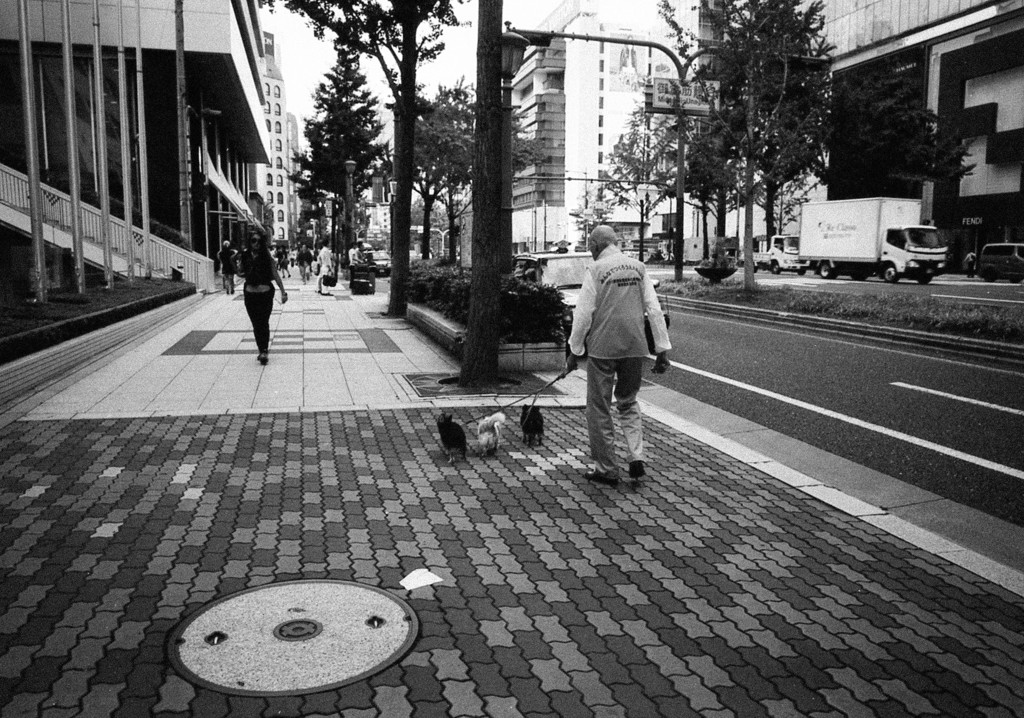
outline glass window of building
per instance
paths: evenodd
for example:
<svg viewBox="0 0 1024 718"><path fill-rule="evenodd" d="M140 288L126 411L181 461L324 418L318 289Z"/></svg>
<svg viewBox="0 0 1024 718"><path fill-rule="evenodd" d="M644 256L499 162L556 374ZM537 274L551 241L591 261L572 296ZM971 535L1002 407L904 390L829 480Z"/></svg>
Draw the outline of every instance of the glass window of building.
<svg viewBox="0 0 1024 718"><path fill-rule="evenodd" d="M284 221L284 214L283 210L278 210L277 215L277 221L282 222Z"/></svg>
<svg viewBox="0 0 1024 718"><path fill-rule="evenodd" d="M281 108L280 104L275 103L274 108L274 113L277 117L281 115Z"/></svg>
<svg viewBox="0 0 1024 718"><path fill-rule="evenodd" d="M279 134L282 132L282 127L280 122L275 122L274 131Z"/></svg>
<svg viewBox="0 0 1024 718"><path fill-rule="evenodd" d="M278 175L276 179L276 185L279 187L283 187L283 176L279 175Z"/></svg>
<svg viewBox="0 0 1024 718"><path fill-rule="evenodd" d="M283 193L279 192L277 194L277 200L278 204L284 204L284 200Z"/></svg>
<svg viewBox="0 0 1024 718"><path fill-rule="evenodd" d="M283 148L282 141L279 139L275 141L275 149L277 152L281 152ZM280 162L280 158L278 161Z"/></svg>
<svg viewBox="0 0 1024 718"><path fill-rule="evenodd" d="M274 89L274 97L279 99L281 95L280 86L275 86Z"/></svg>
<svg viewBox="0 0 1024 718"><path fill-rule="evenodd" d="M276 157L275 167L278 169L283 169L283 163L281 157Z"/></svg>
<svg viewBox="0 0 1024 718"><path fill-rule="evenodd" d="M272 174L270 173L269 172L266 176L266 179L268 186L273 185L273 183L274 179Z"/></svg>

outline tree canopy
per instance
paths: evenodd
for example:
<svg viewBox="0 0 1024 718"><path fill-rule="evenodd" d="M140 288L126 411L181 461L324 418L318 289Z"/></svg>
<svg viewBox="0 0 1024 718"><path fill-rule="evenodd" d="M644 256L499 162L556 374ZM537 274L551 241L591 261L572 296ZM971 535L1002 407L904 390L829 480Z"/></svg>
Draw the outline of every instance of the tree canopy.
<svg viewBox="0 0 1024 718"><path fill-rule="evenodd" d="M962 163L968 151L952 133L941 127L938 117L924 106L920 90L908 76L880 68L869 73L845 73L835 78L832 108L832 132L829 144L830 155L827 176L830 199L848 199L877 196L920 197L921 182L959 179L971 169Z"/></svg>
<svg viewBox="0 0 1024 718"><path fill-rule="evenodd" d="M308 148L305 154L297 156L298 172L291 178L297 183L299 195L308 200L325 195L345 196L345 161L350 159L356 162L356 171L352 180L357 193L370 185L371 175L367 171L384 157L385 147L376 141L383 129L377 118L377 100L366 87L366 78L359 70L357 59L339 47L337 63L314 91L314 116L306 121L304 131Z"/></svg>
<svg viewBox="0 0 1024 718"><path fill-rule="evenodd" d="M321 37L329 30L335 34L340 45L354 55L376 59L394 96L395 138L393 169L397 188L394 201L392 277L388 313L394 316L404 316L407 304L407 291L415 135L415 119L418 111L416 73L420 63L434 59L444 48L441 38L444 28L459 24L453 8L466 0L275 0L310 19L314 32Z"/></svg>

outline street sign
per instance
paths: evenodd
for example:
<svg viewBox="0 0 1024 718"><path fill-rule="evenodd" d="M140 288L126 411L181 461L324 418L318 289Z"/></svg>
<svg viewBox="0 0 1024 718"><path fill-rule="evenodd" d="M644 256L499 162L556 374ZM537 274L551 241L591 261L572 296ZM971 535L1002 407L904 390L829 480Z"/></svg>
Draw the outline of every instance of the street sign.
<svg viewBox="0 0 1024 718"><path fill-rule="evenodd" d="M687 83L681 86L678 79L654 77L648 85L645 94L646 112L653 113L675 114L677 107L681 106L684 115L704 117L709 116L711 107L717 102L720 86L719 81L706 81L702 84L698 83Z"/></svg>

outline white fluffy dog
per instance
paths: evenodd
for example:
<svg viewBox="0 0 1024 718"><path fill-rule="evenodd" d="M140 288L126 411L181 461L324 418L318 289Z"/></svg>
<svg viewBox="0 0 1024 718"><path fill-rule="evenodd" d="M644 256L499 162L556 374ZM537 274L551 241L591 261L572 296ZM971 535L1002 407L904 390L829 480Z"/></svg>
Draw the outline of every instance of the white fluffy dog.
<svg viewBox="0 0 1024 718"><path fill-rule="evenodd" d="M480 420L477 426L477 436L481 453L489 456L495 454L500 442L501 429L507 419L505 414L500 411Z"/></svg>

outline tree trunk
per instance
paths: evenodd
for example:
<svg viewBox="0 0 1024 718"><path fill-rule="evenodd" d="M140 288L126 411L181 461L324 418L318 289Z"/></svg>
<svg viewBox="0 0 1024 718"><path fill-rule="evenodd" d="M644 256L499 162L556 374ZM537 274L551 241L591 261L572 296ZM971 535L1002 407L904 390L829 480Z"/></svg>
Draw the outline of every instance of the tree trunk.
<svg viewBox="0 0 1024 718"><path fill-rule="evenodd" d="M395 121L395 143L394 174L397 185L394 201L392 272L388 311L388 315L398 317L405 316L407 305L410 256L409 254L415 135L417 42L415 21L403 24L400 88L401 97L396 100L394 113Z"/></svg>
<svg viewBox="0 0 1024 718"><path fill-rule="evenodd" d="M458 264L458 244L460 241L460 236L455 216L448 212L448 234L449 240L448 259L453 266Z"/></svg>
<svg viewBox="0 0 1024 718"><path fill-rule="evenodd" d="M764 184L765 194L765 200L764 207L766 219L766 233L769 238L779 233L776 228L776 205L778 201L779 189L779 185L775 182L766 180Z"/></svg>
<svg viewBox="0 0 1024 718"><path fill-rule="evenodd" d="M725 237L727 233L727 210L728 198L727 191L723 189L718 192L717 200L716 227L716 238L721 237ZM708 259L707 247L705 247L705 259Z"/></svg>
<svg viewBox="0 0 1024 718"><path fill-rule="evenodd" d="M423 223L423 228L421 240L421 258L424 260L429 260L431 256L430 241L431 243L431 221L432 207L434 200L432 196L428 195L424 198Z"/></svg>
<svg viewBox="0 0 1024 718"><path fill-rule="evenodd" d="M498 351L500 336L500 236L493 230L501 226L501 186L502 108L500 68L503 0L480 0L478 9L477 92L474 152L471 298L466 341L463 350L460 386L476 386L496 382L498 375Z"/></svg>

